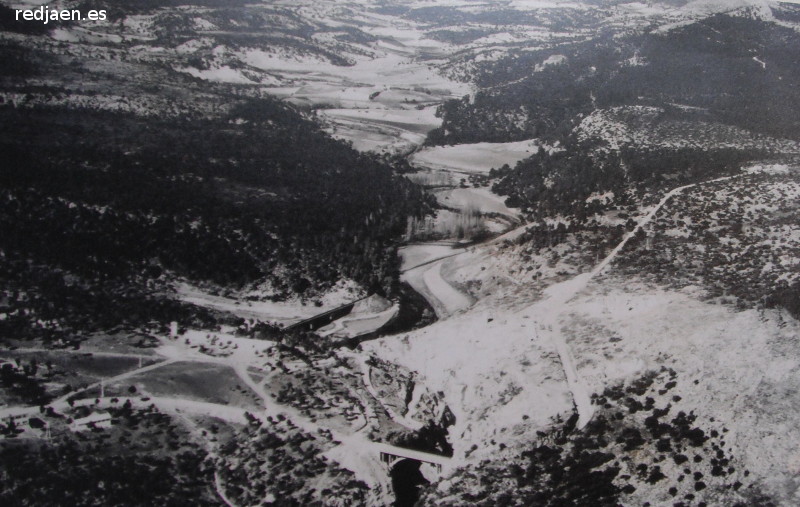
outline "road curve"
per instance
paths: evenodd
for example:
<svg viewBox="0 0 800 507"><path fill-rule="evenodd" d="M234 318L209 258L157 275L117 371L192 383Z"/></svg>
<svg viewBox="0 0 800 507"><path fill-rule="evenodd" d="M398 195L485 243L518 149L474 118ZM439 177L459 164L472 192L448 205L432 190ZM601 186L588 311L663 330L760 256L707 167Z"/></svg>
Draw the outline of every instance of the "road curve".
<svg viewBox="0 0 800 507"><path fill-rule="evenodd" d="M663 207L676 195L690 188L703 184L723 181L739 177L739 174L715 179L700 183L685 185L671 190L639 221L632 231L628 232L616 247L599 263L589 272L578 275L571 279L548 288L545 292L549 297L522 311L532 318L538 320L542 332L548 333L559 355L565 375L579 418L577 425L578 429L585 427L591 420L594 414L594 409L590 397L590 389L580 377L572 354L557 322L566 304L588 285L591 280L609 266L632 238L650 222Z"/></svg>

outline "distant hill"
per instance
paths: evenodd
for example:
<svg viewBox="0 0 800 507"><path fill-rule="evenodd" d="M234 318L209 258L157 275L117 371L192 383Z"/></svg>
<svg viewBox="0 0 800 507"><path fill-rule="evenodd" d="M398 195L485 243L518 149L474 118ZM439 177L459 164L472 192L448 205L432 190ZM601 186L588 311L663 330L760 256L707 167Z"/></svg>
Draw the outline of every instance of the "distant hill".
<svg viewBox="0 0 800 507"><path fill-rule="evenodd" d="M496 61L485 62L477 68L475 78L482 88L473 98L450 102L442 107L443 126L429 135L429 144L490 141L501 142L566 134L585 115L596 109L625 105L663 105L677 104L706 109L710 118L756 132L800 140L800 86L800 67L797 56L800 52L800 34L790 28L757 19L719 14L708 18L663 32L659 31L620 38L608 33L577 44L562 46L550 51L512 52ZM557 65L547 65L535 72L529 71L554 54L562 57Z"/></svg>

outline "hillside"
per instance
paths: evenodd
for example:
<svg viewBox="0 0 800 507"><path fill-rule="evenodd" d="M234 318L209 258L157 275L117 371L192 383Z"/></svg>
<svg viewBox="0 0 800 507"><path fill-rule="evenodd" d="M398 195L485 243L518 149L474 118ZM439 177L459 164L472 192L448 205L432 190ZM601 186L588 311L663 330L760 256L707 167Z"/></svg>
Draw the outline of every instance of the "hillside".
<svg viewBox="0 0 800 507"><path fill-rule="evenodd" d="M19 331L35 321L50 321L48 334L66 338L82 331L108 329L120 324L137 327L150 320L133 307L141 303L161 308L159 322L184 321L187 314L205 311L171 302L172 283L182 280L218 291L258 288L258 297L278 301L300 297L313 301L347 279L362 289L395 295L398 264L395 247L408 216L422 216L431 209L431 202L416 186L395 175L393 166L375 156L362 155L328 136L299 109L268 97L251 96L234 87L200 80L170 69L163 58L143 61L123 40L89 40L68 45L59 40L60 27L45 33L2 36L2 59L13 63L0 81L2 128L0 139L7 166L2 175L1 243L4 278L10 303L5 307L14 318L2 325Z"/></svg>
<svg viewBox="0 0 800 507"><path fill-rule="evenodd" d="M316 505L795 506L800 495L798 412L800 253L800 5L770 0L130 0L58 0L51 8L106 11L104 20L17 21L17 9L35 6L0 1L0 304L0 497L8 504Z"/></svg>
<svg viewBox="0 0 800 507"><path fill-rule="evenodd" d="M720 14L664 32L656 31L619 36L613 32L603 32L587 41L558 45L552 49L510 50L495 60L483 62L472 71L480 88L474 97L450 102L442 106L443 126L429 134L428 142L434 144L488 141L501 142L567 134L584 116L599 108L637 105L663 107L674 105L702 110L708 121L717 121L775 137L797 139L800 131L795 110L797 70L796 57L800 37L795 30L772 22Z"/></svg>

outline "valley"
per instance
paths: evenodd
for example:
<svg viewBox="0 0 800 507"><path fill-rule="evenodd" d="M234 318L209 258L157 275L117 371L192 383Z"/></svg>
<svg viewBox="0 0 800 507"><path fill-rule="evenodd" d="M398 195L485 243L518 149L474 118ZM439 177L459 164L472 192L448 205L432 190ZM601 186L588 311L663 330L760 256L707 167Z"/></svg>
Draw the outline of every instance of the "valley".
<svg viewBox="0 0 800 507"><path fill-rule="evenodd" d="M138 0L124 7L96 0L80 5L110 8L111 22L36 29L2 22L0 141L9 165L0 177L0 501L24 497L27 503L126 504L122 492L145 503L220 505L795 505L800 493L797 415L799 246L800 130L795 113L800 9L782 2L572 2L284 1L250 2Z"/></svg>

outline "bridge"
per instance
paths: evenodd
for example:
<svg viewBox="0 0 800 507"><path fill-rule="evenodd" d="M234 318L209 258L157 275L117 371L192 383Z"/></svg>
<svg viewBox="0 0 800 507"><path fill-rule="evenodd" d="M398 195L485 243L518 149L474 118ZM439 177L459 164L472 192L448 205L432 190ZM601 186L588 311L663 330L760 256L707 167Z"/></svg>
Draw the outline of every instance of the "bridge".
<svg viewBox="0 0 800 507"><path fill-rule="evenodd" d="M397 447L380 443L374 443L373 448L379 453L381 462L385 463L390 470L394 465L403 460L407 459L433 465L440 474L443 467L448 467L452 464L452 459L448 457L435 454Z"/></svg>
<svg viewBox="0 0 800 507"><path fill-rule="evenodd" d="M336 308L326 311L285 327L283 331L288 332L296 330L301 330L314 331L350 313L356 303L369 298L371 296L366 296Z"/></svg>

